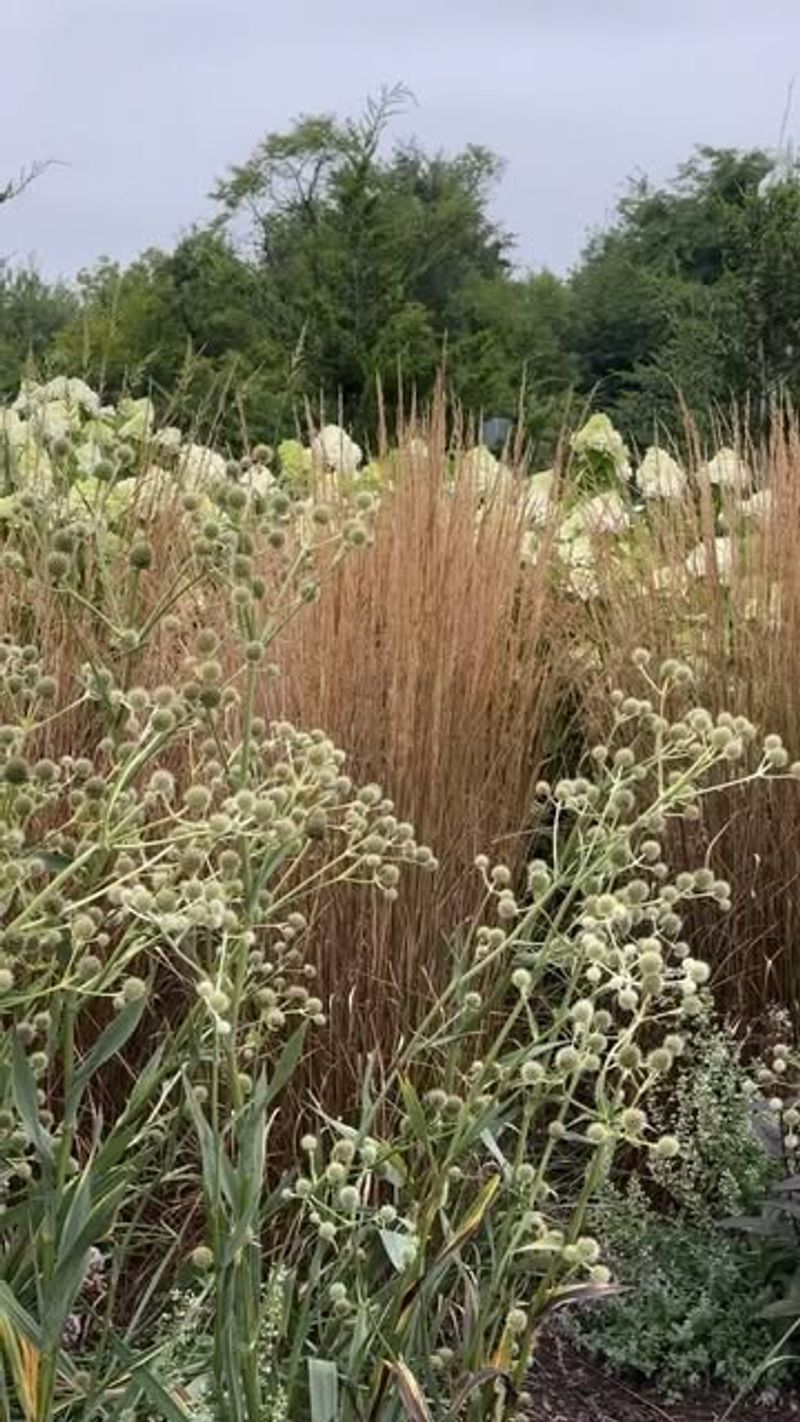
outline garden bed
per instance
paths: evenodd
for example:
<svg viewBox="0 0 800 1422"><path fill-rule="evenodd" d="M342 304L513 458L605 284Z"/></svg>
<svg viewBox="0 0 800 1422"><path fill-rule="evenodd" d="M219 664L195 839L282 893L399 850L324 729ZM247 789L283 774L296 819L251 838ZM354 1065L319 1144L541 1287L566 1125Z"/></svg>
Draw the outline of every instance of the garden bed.
<svg viewBox="0 0 800 1422"><path fill-rule="evenodd" d="M664 1400L662 1389L646 1384L628 1383L612 1376L560 1337L546 1337L538 1348L529 1386L534 1399L527 1416L530 1422L721 1422L731 1404L731 1397L705 1390L687 1395L678 1400ZM730 1414L730 1422L786 1422L800 1415L800 1393L783 1391L775 1400L746 1400Z"/></svg>

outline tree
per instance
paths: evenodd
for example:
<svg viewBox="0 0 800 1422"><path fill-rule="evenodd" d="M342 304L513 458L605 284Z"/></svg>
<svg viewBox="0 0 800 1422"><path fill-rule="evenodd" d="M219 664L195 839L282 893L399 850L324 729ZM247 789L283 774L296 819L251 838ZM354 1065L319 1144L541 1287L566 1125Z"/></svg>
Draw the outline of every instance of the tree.
<svg viewBox="0 0 800 1422"><path fill-rule="evenodd" d="M654 421L677 425L680 393L706 426L735 403L750 410L755 432L763 430L770 406L778 395L800 392L800 181L794 164L775 182L766 181L772 167L770 157L758 149L746 152L701 148L669 187L655 190L645 180L635 183L621 203L615 227L593 240L572 280L575 343L584 390L597 389L599 401L639 440L652 439Z"/></svg>
<svg viewBox="0 0 800 1422"><path fill-rule="evenodd" d="M73 318L78 304L74 293L63 284L48 285L33 269L0 265L0 400L16 395L24 366L46 364L53 341L60 329Z"/></svg>
<svg viewBox="0 0 800 1422"><path fill-rule="evenodd" d="M463 292L472 282L502 277L508 271L509 238L488 218L488 195L500 169L497 159L481 147L469 147L453 158L426 155L413 143L382 153L389 126L404 98L402 91L392 91L369 103L360 119L341 122L330 116L302 117L287 134L267 134L250 159L219 184L214 194L222 209L221 221L236 232L259 283L259 307L269 339L282 348L302 351L304 391L313 398L322 389L332 403L341 402L345 417L368 429L374 416L376 377L393 383L399 370L406 385L428 393L445 343L456 342L469 329Z"/></svg>

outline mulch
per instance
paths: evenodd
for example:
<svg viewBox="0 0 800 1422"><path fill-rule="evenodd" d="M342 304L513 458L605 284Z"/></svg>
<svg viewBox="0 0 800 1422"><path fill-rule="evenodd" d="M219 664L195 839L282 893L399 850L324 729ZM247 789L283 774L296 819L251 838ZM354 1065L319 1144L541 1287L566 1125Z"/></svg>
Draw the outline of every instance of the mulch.
<svg viewBox="0 0 800 1422"><path fill-rule="evenodd" d="M527 1389L533 1400L526 1416L529 1422L722 1422L732 1398L705 1391L689 1394L678 1400L666 1400L659 1389L645 1384L629 1383L611 1375L559 1336L546 1336L538 1346ZM793 1391L744 1400L725 1420L733 1422L800 1422L800 1394Z"/></svg>

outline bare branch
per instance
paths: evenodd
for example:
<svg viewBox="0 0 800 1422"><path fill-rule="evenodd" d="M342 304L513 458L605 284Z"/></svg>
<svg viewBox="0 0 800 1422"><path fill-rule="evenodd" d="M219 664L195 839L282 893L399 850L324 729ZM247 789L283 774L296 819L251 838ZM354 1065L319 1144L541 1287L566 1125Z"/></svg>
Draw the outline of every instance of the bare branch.
<svg viewBox="0 0 800 1422"><path fill-rule="evenodd" d="M15 179L10 179L4 186L0 186L0 205L9 201L19 196L48 169L59 162L55 158L36 162L26 169L23 169Z"/></svg>

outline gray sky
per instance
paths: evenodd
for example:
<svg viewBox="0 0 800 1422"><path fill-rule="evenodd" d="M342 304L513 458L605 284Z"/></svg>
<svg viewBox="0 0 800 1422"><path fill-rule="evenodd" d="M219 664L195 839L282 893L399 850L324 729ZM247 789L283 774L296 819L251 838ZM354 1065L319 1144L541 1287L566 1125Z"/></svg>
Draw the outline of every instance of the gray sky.
<svg viewBox="0 0 800 1422"><path fill-rule="evenodd" d="M578 254L588 230L608 217L628 175L638 170L662 180L698 143L775 146L791 77L799 75L789 133L800 136L800 5L797 0L404 0L18 0L0 0L2 75L0 87L0 179L37 159L56 158L66 166L51 169L19 201L0 209L0 252L22 262L33 258L48 275L71 274L103 253L125 260L148 245L167 244L211 210L206 192L228 164L243 160L264 131L284 128L298 113L328 110L352 114L381 84L404 81L419 104L396 122L398 138L416 134L425 147L453 151L471 140L486 144L506 159L507 168L494 211L518 236L519 262L565 270Z"/></svg>

